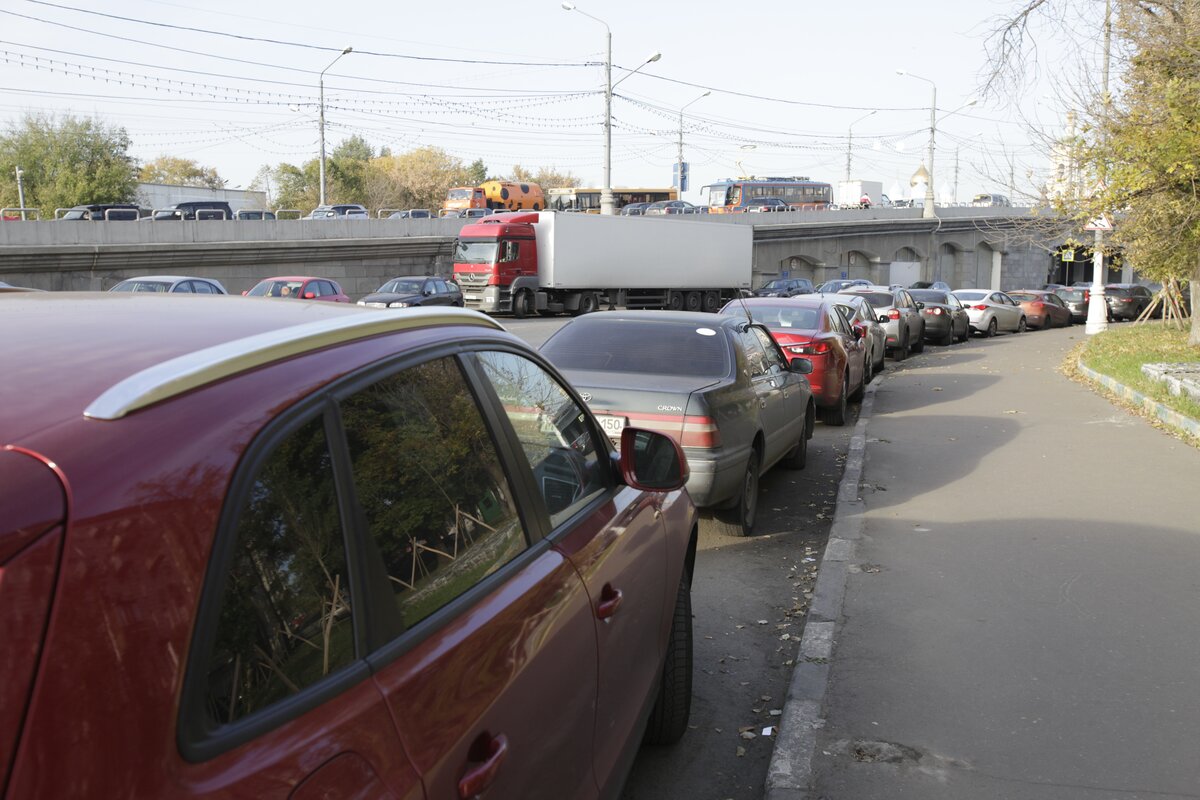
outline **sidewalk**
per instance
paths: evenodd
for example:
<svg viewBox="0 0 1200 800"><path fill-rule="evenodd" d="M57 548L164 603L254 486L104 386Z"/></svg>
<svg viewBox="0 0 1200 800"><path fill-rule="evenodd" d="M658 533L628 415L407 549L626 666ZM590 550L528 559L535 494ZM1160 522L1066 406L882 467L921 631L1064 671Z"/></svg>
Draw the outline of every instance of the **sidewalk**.
<svg viewBox="0 0 1200 800"><path fill-rule="evenodd" d="M1059 374L1055 368L1084 333L1077 327L940 347L891 369L865 402L797 668L768 779L768 800L898 798L1200 798L1200 520L1200 453Z"/></svg>

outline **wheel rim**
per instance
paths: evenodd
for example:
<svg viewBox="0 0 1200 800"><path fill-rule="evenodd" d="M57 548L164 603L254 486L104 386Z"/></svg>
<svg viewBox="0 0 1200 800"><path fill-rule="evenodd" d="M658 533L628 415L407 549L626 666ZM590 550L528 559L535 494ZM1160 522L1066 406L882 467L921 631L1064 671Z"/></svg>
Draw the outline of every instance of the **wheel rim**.
<svg viewBox="0 0 1200 800"><path fill-rule="evenodd" d="M990 337L995 335L998 326L996 320L993 318L989 323L987 330L987 335Z"/></svg>

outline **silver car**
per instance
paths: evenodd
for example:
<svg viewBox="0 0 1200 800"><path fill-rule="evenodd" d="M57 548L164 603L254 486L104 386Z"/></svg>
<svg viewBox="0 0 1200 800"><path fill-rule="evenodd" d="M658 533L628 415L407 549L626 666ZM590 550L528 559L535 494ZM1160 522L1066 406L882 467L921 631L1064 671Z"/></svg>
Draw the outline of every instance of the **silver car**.
<svg viewBox="0 0 1200 800"><path fill-rule="evenodd" d="M833 300L853 327L863 330L869 355L868 362L870 367L869 376L864 378L864 383L869 383L873 376L885 369L886 345L886 334L879 320L879 314L871 305L868 299L861 295L836 293L823 295Z"/></svg>
<svg viewBox="0 0 1200 800"><path fill-rule="evenodd" d="M991 337L1000 331L1019 333L1026 331L1027 322L1024 312L1019 303L1005 293L997 290L977 289L962 289L952 292L965 306L969 316L972 331L980 333L986 337Z"/></svg>
<svg viewBox="0 0 1200 800"><path fill-rule="evenodd" d="M179 293L185 294L189 293L211 295L222 295L228 293L218 280L191 276L169 275L150 275L122 280L107 291L114 292Z"/></svg>
<svg viewBox="0 0 1200 800"><path fill-rule="evenodd" d="M861 296L868 301L877 314L877 318L885 332L885 345L895 361L902 361L911 353L923 352L925 341L925 321L920 312L923 305L916 301L903 287L868 286L844 289L840 294Z"/></svg>

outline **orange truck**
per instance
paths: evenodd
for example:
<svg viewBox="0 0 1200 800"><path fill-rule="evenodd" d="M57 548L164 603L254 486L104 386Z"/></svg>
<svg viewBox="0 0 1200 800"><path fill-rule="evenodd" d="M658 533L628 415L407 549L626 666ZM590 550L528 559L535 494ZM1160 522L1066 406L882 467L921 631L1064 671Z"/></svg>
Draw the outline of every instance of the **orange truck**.
<svg viewBox="0 0 1200 800"><path fill-rule="evenodd" d="M539 211L545 208L545 200L542 189L538 184L497 181L487 181L476 187L454 187L449 190L441 211L460 211L473 208L485 208L493 210L522 210Z"/></svg>

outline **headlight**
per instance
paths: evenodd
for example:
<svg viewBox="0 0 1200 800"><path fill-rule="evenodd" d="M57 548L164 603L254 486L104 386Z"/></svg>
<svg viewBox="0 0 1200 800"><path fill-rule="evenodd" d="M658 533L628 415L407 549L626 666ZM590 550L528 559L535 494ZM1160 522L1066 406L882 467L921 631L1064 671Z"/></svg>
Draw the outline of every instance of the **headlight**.
<svg viewBox="0 0 1200 800"><path fill-rule="evenodd" d="M389 303L388 307L393 308L405 308L410 305L408 302L400 301Z"/></svg>

